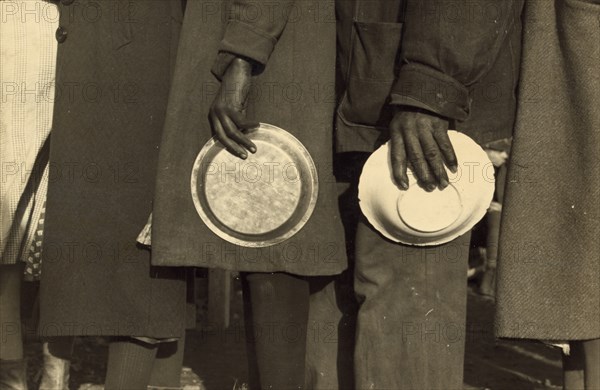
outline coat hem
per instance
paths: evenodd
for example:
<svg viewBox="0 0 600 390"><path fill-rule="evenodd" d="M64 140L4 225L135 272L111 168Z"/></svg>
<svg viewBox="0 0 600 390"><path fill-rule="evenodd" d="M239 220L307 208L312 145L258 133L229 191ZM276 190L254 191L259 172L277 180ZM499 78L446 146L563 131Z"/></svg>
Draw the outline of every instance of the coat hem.
<svg viewBox="0 0 600 390"><path fill-rule="evenodd" d="M321 269L317 269L313 272L300 271L291 267L279 266L275 264L271 266L266 265L261 267L254 263L250 263L244 264L239 262L234 264L214 261L202 261L195 257L191 260L191 256L185 255L177 255L167 251L158 251L154 248L153 255L152 265L160 267L196 267L218 269L229 271L246 272L263 272L267 273L278 272L283 272L301 276L332 276L340 274L348 268L347 261L332 263L340 266L333 267L329 267L325 270ZM296 262L300 267L306 265L306 262ZM169 262L156 260L161 258L168 259Z"/></svg>

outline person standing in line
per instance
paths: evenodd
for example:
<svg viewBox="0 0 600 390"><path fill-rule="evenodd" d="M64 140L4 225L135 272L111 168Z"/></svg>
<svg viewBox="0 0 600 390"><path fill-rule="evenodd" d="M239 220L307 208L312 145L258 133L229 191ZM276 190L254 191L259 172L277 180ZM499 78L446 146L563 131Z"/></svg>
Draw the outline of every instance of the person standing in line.
<svg viewBox="0 0 600 390"><path fill-rule="evenodd" d="M250 389L295 390L305 388L305 366L310 294L322 280L341 273L347 266L342 227L337 207L336 185L332 173L332 154L335 66L335 23L332 0L309 2L300 0L268 1L233 0L221 2L218 8L213 1L199 0L188 3L175 75L161 148L152 231L153 263L157 265L198 266L240 271L244 282L245 311L251 372ZM197 154L213 134L226 149L243 160L262 150L245 136L244 131L257 125L250 118L283 128L296 137L307 149L318 168L318 196L314 211L302 229L283 242L264 248L243 247L226 241L210 230L199 217L190 194L190 177ZM252 203L234 207L252 208Z"/></svg>
<svg viewBox="0 0 600 390"><path fill-rule="evenodd" d="M600 0L563 0L555 1L533 0L527 2L524 15L523 50L517 119L508 170L499 247L496 308L496 336L504 338L541 340L563 347L564 389L600 389L600 240L600 186L600 75Z"/></svg>
<svg viewBox="0 0 600 390"><path fill-rule="evenodd" d="M105 387L109 390L146 390L148 386L179 388L187 312L186 293L186 269L151 266L151 252L135 242L152 209L158 151L182 18L181 0L84 1L60 0L60 22L55 34L58 45L56 92L50 160L49 181L43 249L45 259L40 290L40 319L39 332L42 337L89 336L111 336Z"/></svg>
<svg viewBox="0 0 600 390"><path fill-rule="evenodd" d="M22 390L27 388L26 370L23 355L23 343L21 319L21 294L22 280L31 281L39 280L41 275L42 247L45 202L48 182L48 147L53 114L55 71L57 44L54 36L58 23L58 12L55 4L41 0L27 1L0 1L0 83L2 90L0 109L0 341L0 388L8 390ZM47 383L52 379L45 364L41 383ZM46 353L44 362L61 360Z"/></svg>
<svg viewBox="0 0 600 390"><path fill-rule="evenodd" d="M408 188L407 166L410 165L420 185L429 192L448 185L446 166L453 172L461 162L457 160L447 134L447 129L456 129L467 134L481 145L511 137L513 129L520 53L521 13L523 0L491 1L383 0L337 0L340 104L337 111L336 148L342 169L356 172L351 182L357 184L363 162L382 143L390 141L393 176L400 190ZM359 302L354 362L356 389L458 389L463 387L463 369L466 320L467 270L470 233L446 244L433 247L412 247L387 240L361 216L355 236L354 288Z"/></svg>

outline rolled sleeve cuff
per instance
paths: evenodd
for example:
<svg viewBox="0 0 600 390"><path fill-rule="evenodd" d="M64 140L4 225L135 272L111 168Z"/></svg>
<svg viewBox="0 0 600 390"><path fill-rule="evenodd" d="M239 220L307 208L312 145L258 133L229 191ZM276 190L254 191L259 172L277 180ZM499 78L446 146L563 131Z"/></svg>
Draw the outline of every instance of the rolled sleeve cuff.
<svg viewBox="0 0 600 390"><path fill-rule="evenodd" d="M219 51L232 53L238 56L249 58L263 65L265 65L274 49L277 41L275 37L271 36L265 32L250 25L239 21L231 21L227 25L224 37L219 47Z"/></svg>
<svg viewBox="0 0 600 390"><path fill-rule="evenodd" d="M470 113L470 99L468 89L455 79L443 73L420 64L406 64L401 69L391 92L390 104L417 107L434 112L441 116L461 121L467 120Z"/></svg>
<svg viewBox="0 0 600 390"><path fill-rule="evenodd" d="M254 63L254 66L259 68L266 64L276 44L277 40L263 31L242 22L233 21L228 23L224 37L219 46L219 52L211 70L216 77L221 80L230 63L237 57L242 57L247 59Z"/></svg>

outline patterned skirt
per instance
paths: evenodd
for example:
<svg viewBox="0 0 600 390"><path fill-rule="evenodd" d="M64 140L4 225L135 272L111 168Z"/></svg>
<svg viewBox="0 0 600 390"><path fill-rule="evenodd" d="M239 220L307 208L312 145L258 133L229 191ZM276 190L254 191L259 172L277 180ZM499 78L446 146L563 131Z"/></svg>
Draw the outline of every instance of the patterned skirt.
<svg viewBox="0 0 600 390"><path fill-rule="evenodd" d="M3 87L3 101L0 107L0 264L14 264L20 261L27 262L26 279L39 279L43 215L48 178L48 158L47 147L52 121L54 97L57 43L55 37L55 32L58 26L59 16L56 5L42 0L13 0L0 2L0 83Z"/></svg>

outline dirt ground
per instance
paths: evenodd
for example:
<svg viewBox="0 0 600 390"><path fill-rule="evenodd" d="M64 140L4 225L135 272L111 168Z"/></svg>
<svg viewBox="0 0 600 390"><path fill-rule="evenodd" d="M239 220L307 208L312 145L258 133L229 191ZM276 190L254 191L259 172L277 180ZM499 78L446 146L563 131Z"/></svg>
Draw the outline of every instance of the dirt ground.
<svg viewBox="0 0 600 390"><path fill-rule="evenodd" d="M464 389L521 390L560 389L562 384L560 354L558 350L539 343L512 341L498 341L493 338L492 323L494 306L493 302L478 295L471 291L468 298L468 332L466 342ZM233 388L234 384L247 381L248 375L245 340L242 330L242 306L241 291L236 290L232 304L232 325L229 331L217 332L213 330L202 329L202 317L205 313L205 303L200 302L200 315L198 328L188 332L186 343L185 365L192 368L203 380L207 390L228 390ZM82 383L102 383L106 368L107 348L106 340L102 338L79 338L76 342L72 367L70 389L77 389ZM26 352L29 362L29 377L30 389L36 389L39 378L39 368L41 364L41 342L34 337L34 332L29 331L26 343Z"/></svg>

